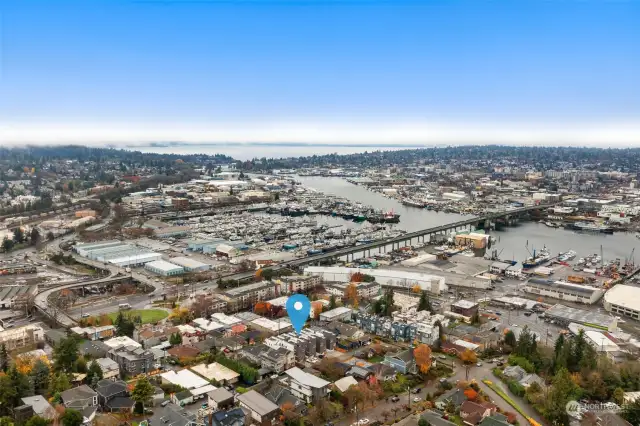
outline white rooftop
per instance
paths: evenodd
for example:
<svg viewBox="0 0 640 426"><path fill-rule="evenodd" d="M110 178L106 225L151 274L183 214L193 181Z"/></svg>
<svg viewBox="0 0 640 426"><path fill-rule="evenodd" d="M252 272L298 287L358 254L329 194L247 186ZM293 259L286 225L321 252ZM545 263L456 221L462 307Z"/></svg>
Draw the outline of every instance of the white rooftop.
<svg viewBox="0 0 640 426"><path fill-rule="evenodd" d="M233 380L240 376L240 374L216 362L208 364L204 363L191 367L191 370L203 377L209 380L215 380L219 382Z"/></svg>
<svg viewBox="0 0 640 426"><path fill-rule="evenodd" d="M178 385L186 389L194 389L203 387L209 385L209 382L186 368L177 372L172 370L161 374L162 379L170 383Z"/></svg>
<svg viewBox="0 0 640 426"><path fill-rule="evenodd" d="M318 377L311 374L305 372L297 367L295 367L285 371L285 374L297 382L304 385L315 388L322 388L328 386L330 383Z"/></svg>
<svg viewBox="0 0 640 426"><path fill-rule="evenodd" d="M134 346L140 348L143 346L134 340L126 336L119 336L104 341L104 343L111 348L116 348L124 346Z"/></svg>

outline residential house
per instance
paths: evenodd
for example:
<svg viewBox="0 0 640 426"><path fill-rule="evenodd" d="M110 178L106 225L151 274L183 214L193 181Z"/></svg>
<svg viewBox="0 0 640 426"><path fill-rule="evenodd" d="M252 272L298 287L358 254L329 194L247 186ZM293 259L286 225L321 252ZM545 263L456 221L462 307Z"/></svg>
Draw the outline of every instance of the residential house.
<svg viewBox="0 0 640 426"><path fill-rule="evenodd" d="M96 411L98 407L98 394L87 385L83 385L67 390L61 393L61 399L65 407L80 411L84 418L84 422L87 423L92 422L95 416Z"/></svg>
<svg viewBox="0 0 640 426"><path fill-rule="evenodd" d="M279 412L279 407L264 396L252 389L251 391L238 395L237 400L240 406L249 410L251 418L251 423L252 423L262 426L272 425Z"/></svg>
<svg viewBox="0 0 640 426"><path fill-rule="evenodd" d="M381 363L376 363L365 368L372 372L378 382L382 382L392 380L396 380L397 372L394 368L388 365Z"/></svg>
<svg viewBox="0 0 640 426"><path fill-rule="evenodd" d="M443 418L439 412L431 410L427 410L419 416L427 421L429 425L434 426L456 426L456 423L451 422Z"/></svg>
<svg viewBox="0 0 640 426"><path fill-rule="evenodd" d="M35 415L36 415L47 420L54 420L56 417L56 411L47 400L47 399L40 395L34 395L36 396L25 397L21 398L23 404L31 406Z"/></svg>
<svg viewBox="0 0 640 426"><path fill-rule="evenodd" d="M330 383L316 376L305 372L297 367L295 367L285 371L286 377L283 383L288 386L288 387L295 396L303 400L307 403L311 403L316 402L326 397L330 391L329 387Z"/></svg>
<svg viewBox="0 0 640 426"><path fill-rule="evenodd" d="M207 393L208 399L208 406L213 408L215 411L223 409L233 406L234 402L234 395L224 388L222 387Z"/></svg>
<svg viewBox="0 0 640 426"><path fill-rule="evenodd" d="M99 365L103 373L103 379L107 379L114 380L118 379L120 374L120 368L119 364L115 361L109 358L99 358L92 361Z"/></svg>
<svg viewBox="0 0 640 426"><path fill-rule="evenodd" d="M147 418L148 424L156 426L156 425L185 426L194 426L196 423L196 415L193 413L188 413L182 408L173 404L169 404L164 407L158 407L154 408L152 417Z"/></svg>
<svg viewBox="0 0 640 426"><path fill-rule="evenodd" d="M460 416L465 424L472 426L478 425L484 418L496 413L496 409L495 405L484 403L482 404L466 400L460 407Z"/></svg>
<svg viewBox="0 0 640 426"><path fill-rule="evenodd" d="M227 411L218 411L211 414L210 421L210 426L245 426L247 423L248 414L243 408L237 407L239 408L234 408Z"/></svg>
<svg viewBox="0 0 640 426"><path fill-rule="evenodd" d="M128 385L124 381L118 380L119 381L106 380L102 379L96 386L96 392L98 395L98 401L103 410L109 412L131 412L135 404L133 400L129 397Z"/></svg>
<svg viewBox="0 0 640 426"><path fill-rule="evenodd" d="M78 346L78 351L83 357L87 357L92 359L103 358L107 356L107 354L111 348L102 342L100 341L84 341Z"/></svg>
<svg viewBox="0 0 640 426"><path fill-rule="evenodd" d="M342 393L346 392L351 386L356 386L358 385L358 381L352 376L346 376L334 382L334 386Z"/></svg>
<svg viewBox="0 0 640 426"><path fill-rule="evenodd" d="M264 368L268 369L276 373L280 373L295 366L295 358L293 352L283 348L269 348L260 354L260 365Z"/></svg>
<svg viewBox="0 0 640 426"><path fill-rule="evenodd" d="M116 349L111 349L108 353L108 357L118 363L120 370L128 375L132 376L153 371L156 367L156 363L154 353L149 350L146 350L140 347L131 346L127 346Z"/></svg>
<svg viewBox="0 0 640 426"><path fill-rule="evenodd" d="M532 385L533 383L537 383L540 387L544 389L546 386L545 381L541 377L534 373L535 374L526 374L519 382L525 389Z"/></svg>
<svg viewBox="0 0 640 426"><path fill-rule="evenodd" d="M393 354L386 354L383 363L393 368L398 372L402 374L412 373L416 371L416 363L411 349L409 349L404 351Z"/></svg>
<svg viewBox="0 0 640 426"><path fill-rule="evenodd" d="M490 416L486 417L480 422L480 426L509 426L512 424L508 422L508 420L506 416L500 413L497 413Z"/></svg>
<svg viewBox="0 0 640 426"><path fill-rule="evenodd" d="M505 368L502 373L504 376L517 381L519 382L521 380L527 375L527 372L521 367L517 365L513 366L510 366Z"/></svg>
<svg viewBox="0 0 640 426"><path fill-rule="evenodd" d="M182 359L195 358L201 353L199 349L193 346L187 345L181 345L173 347L167 351L168 355L178 359Z"/></svg>
<svg viewBox="0 0 640 426"><path fill-rule="evenodd" d="M171 395L171 402L179 406L184 406L190 404L194 402L194 398L192 392L188 390L183 390L185 391L178 392Z"/></svg>
<svg viewBox="0 0 640 426"><path fill-rule="evenodd" d="M436 400L435 405L438 409L443 410L450 402L454 407L458 408L468 399L464 394L463 389L455 388L448 391L443 394Z"/></svg>

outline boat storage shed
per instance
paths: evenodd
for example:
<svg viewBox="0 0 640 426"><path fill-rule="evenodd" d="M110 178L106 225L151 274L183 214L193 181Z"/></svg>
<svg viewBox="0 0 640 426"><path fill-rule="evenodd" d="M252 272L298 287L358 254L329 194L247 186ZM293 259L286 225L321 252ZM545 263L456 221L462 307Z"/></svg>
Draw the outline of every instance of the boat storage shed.
<svg viewBox="0 0 640 426"><path fill-rule="evenodd" d="M149 270L154 273L159 275L166 276L172 276L179 275L184 273L184 268L181 266L162 260L158 260L145 264L145 269Z"/></svg>

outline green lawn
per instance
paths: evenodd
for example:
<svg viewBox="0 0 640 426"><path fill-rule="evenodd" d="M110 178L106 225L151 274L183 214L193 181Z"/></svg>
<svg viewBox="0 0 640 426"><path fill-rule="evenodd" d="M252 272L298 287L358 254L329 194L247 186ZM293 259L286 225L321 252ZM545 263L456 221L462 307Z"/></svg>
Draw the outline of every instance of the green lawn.
<svg viewBox="0 0 640 426"><path fill-rule="evenodd" d="M153 323L157 322L166 318L169 314L167 311L159 309L147 309L143 310L130 310L122 311L124 315L134 317L141 316L142 324ZM114 322L117 316L118 316L119 312L114 312L107 315Z"/></svg>

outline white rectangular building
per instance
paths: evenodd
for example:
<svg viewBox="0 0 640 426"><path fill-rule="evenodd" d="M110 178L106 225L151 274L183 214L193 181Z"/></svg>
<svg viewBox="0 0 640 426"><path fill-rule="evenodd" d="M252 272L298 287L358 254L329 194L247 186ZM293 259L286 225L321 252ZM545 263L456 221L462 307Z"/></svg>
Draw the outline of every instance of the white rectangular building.
<svg viewBox="0 0 640 426"><path fill-rule="evenodd" d="M419 272L387 269L369 269L365 271L358 268L334 267L318 267L313 266L305 268L304 273L310 275L317 275L322 277L325 281L346 282L350 282L354 273L365 273L375 278L376 282L384 286L399 287L405 289L412 289L417 285L422 289L434 294L439 294L446 292L447 288L444 277Z"/></svg>
<svg viewBox="0 0 640 426"><path fill-rule="evenodd" d="M211 265L204 263L198 261L187 257L175 257L170 259L171 262L183 267L185 271L190 272L201 272L209 270L211 267Z"/></svg>
<svg viewBox="0 0 640 426"><path fill-rule="evenodd" d="M146 269L156 274L164 276L171 276L180 275L184 273L184 268L181 266L162 260L156 260L145 264L145 269Z"/></svg>

